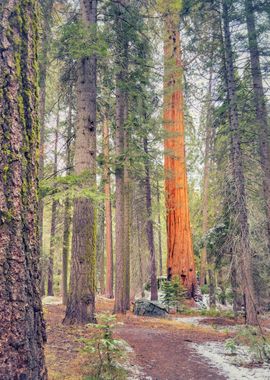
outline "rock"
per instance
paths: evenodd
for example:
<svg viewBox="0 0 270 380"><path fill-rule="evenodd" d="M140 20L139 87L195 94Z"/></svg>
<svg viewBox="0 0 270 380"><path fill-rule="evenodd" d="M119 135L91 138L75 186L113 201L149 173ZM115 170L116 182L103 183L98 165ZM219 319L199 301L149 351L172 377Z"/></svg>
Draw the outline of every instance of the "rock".
<svg viewBox="0 0 270 380"><path fill-rule="evenodd" d="M136 315L143 316L164 317L168 314L168 313L165 307L157 301L152 301L145 299L140 299L135 301L134 310L134 314Z"/></svg>

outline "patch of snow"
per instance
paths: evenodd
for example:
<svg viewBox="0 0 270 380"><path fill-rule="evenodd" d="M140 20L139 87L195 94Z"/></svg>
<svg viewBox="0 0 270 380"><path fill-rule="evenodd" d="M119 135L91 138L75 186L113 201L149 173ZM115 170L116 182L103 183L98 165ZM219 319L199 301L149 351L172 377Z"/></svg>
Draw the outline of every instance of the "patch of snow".
<svg viewBox="0 0 270 380"><path fill-rule="evenodd" d="M207 360L208 364L219 369L220 373L225 376L229 380L238 380L242 379L249 380L270 380L270 366L266 364L260 367L250 368L245 368L243 365L250 363L252 359L248 351L248 348L242 347L237 351L237 355L233 356L227 354L223 343L217 342L208 342L203 344L191 344L192 348L203 357Z"/></svg>
<svg viewBox="0 0 270 380"><path fill-rule="evenodd" d="M183 322L184 323L196 325L200 325L198 324L205 319L206 319L206 317L198 316L191 316L189 317L179 317L175 318L175 321Z"/></svg>

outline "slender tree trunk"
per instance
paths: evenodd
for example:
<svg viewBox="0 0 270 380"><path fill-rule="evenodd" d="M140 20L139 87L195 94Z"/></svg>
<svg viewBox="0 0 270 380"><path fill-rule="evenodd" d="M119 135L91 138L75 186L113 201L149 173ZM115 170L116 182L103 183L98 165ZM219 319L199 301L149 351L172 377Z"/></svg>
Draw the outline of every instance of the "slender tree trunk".
<svg viewBox="0 0 270 380"><path fill-rule="evenodd" d="M124 287L125 291L125 306L126 310L130 310L130 225L131 215L130 206L130 180L128 166L128 157L129 137L129 133L125 128L124 133L124 150L125 154L124 173L124 226L125 230L124 237L124 257L125 277L124 281L125 281ZM125 104L124 119L126 122L128 115L127 91L125 97Z"/></svg>
<svg viewBox="0 0 270 380"><path fill-rule="evenodd" d="M151 300L158 300L157 276L156 275L156 261L154 241L154 233L152 215L152 196L151 192L150 171L150 167L148 153L149 155L148 148L148 142L147 138L144 138L143 143L144 147L145 159L145 185L146 197L147 219L146 229L150 256L150 268L151 290Z"/></svg>
<svg viewBox="0 0 270 380"><path fill-rule="evenodd" d="M207 99L207 108L205 134L205 144L204 163L203 186L203 211L202 232L204 239L208 230L208 213L209 183L210 159L210 153L211 133L212 127L211 123L212 107L211 108L212 100L212 83L213 69L211 66L209 81ZM206 281L207 261L207 251L206 244L205 242L201 254L200 280L200 286L204 285ZM211 271L214 269L212 267Z"/></svg>
<svg viewBox="0 0 270 380"><path fill-rule="evenodd" d="M68 292L68 263L70 248L71 226L72 221L71 210L72 204L68 196L65 200L64 211L64 219L63 238L62 261L62 301L65 306L67 304ZM71 98L73 89L71 87L71 93L69 101L69 106L68 127L67 132L66 151L66 155L67 175L70 175L72 171L72 166L73 162L72 153L71 143L72 135L73 124L72 119L72 102Z"/></svg>
<svg viewBox="0 0 270 380"><path fill-rule="evenodd" d="M239 123L238 114L236 91L235 74L234 69L230 30L229 25L228 6L225 0L223 0L223 21L224 43L226 63L226 79L229 108L229 120L231 136L231 151L235 192L235 207L238 212L237 219L237 224L239 236L239 254L242 278L241 278L244 296L246 303L246 309L247 323L255 326L258 322L257 318L256 305L251 260L251 249L249 235L248 215L247 211L246 196L245 182L243 166L243 159L240 141Z"/></svg>
<svg viewBox="0 0 270 380"><path fill-rule="evenodd" d="M113 296L113 253L112 230L112 219L111 196L110 171L109 166L109 157L110 153L109 134L108 118L106 115L104 122L103 135L104 149L103 147L104 159L104 182L105 204L105 209L106 247L106 297L112 300Z"/></svg>
<svg viewBox="0 0 270 380"><path fill-rule="evenodd" d="M42 25L41 48L41 56L39 60L39 86L40 90L39 101L39 113L40 133L39 156L39 180L42 180L44 176L44 156L45 134L45 126L46 104L46 84L48 61L48 55L50 40L51 31L51 27L50 23L53 5L53 0L44 0L42 6ZM40 196L38 207L39 233L39 246L41 257L43 254L43 225L44 203L42 198ZM46 270L44 266L41 269L41 295L45 295L45 278Z"/></svg>
<svg viewBox="0 0 270 380"><path fill-rule="evenodd" d="M209 302L210 308L215 308L216 306L216 293L215 278L214 265L210 261L208 269L209 283Z"/></svg>
<svg viewBox="0 0 270 380"><path fill-rule="evenodd" d="M44 356L44 342L46 338L40 294L39 248L37 183L38 173L38 111L37 60L38 28L37 1L33 0L24 1L15 0L1 2L0 7L0 114L0 255L0 315L1 322L0 345L1 349L0 362L0 378L4 380L22 379L33 380L47 380Z"/></svg>
<svg viewBox="0 0 270 380"><path fill-rule="evenodd" d="M115 214L116 221L115 234L116 267L115 278L115 299L114 312L125 313L127 304L126 305L127 296L126 298L127 261L125 255L125 241L124 237L126 232L125 225L125 193L124 170L124 161L123 157L124 153L125 134L124 127L126 107L126 92L123 87L123 83L127 80L128 60L128 43L125 31L125 25L122 17L126 6L127 0L123 0L116 4L119 16L115 21L119 52L117 59L117 65L119 69L116 76L116 124L115 139L116 161L115 179L116 183L115 204L116 209Z"/></svg>
<svg viewBox="0 0 270 380"><path fill-rule="evenodd" d="M239 277L237 273L237 265L236 260L233 256L232 261L231 278L231 282L233 298L233 308L234 316L237 317L239 312L241 311L241 309L243 302L240 291L238 281Z"/></svg>
<svg viewBox="0 0 270 380"><path fill-rule="evenodd" d="M104 232L105 216L104 205L102 201L99 209L98 224L97 249L97 253L98 273L98 279L100 288L100 292L103 296L105 293L105 272L104 243ZM103 188L103 183L102 186Z"/></svg>
<svg viewBox="0 0 270 380"><path fill-rule="evenodd" d="M96 258L96 209L94 201L83 196L74 199L72 249L70 283L70 287L66 313L64 323L69 324L82 324L95 322ZM76 175L82 175L87 177L85 185L89 188L95 189L96 185L96 71L96 58L94 55L89 57L85 57L80 60L78 71L77 90L78 116L75 145L74 168ZM81 0L81 17L82 21L86 27L95 28L97 15L97 0Z"/></svg>
<svg viewBox="0 0 270 380"><path fill-rule="evenodd" d="M143 299L145 296L145 294L143 285L143 279L144 281L143 275L142 256L142 248L141 239L142 233L138 215L137 216L137 230L138 246L138 250L139 268L139 277L140 275L139 282L140 286L141 296Z"/></svg>
<svg viewBox="0 0 270 380"><path fill-rule="evenodd" d="M257 33L255 23L253 0L245 0L246 15L248 35L250 58L252 79L253 83L254 103L255 105L256 117L259 130L259 148L261 165L263 173L263 189L265 204L268 247L270 253L270 156L269 133L268 117L264 92L260 62L259 49L257 39Z"/></svg>
<svg viewBox="0 0 270 380"><path fill-rule="evenodd" d="M47 292L48 296L54 296L53 284L54 272L54 260L55 250L56 238L57 216L57 208L58 202L55 200L53 200L52 205L51 221L50 242L49 264L48 269L48 290ZM55 145L54 148L54 170L53 174L56 178L58 167L58 145L59 129L60 115L59 104L58 102L57 117L56 126L54 140Z"/></svg>
<svg viewBox="0 0 270 380"><path fill-rule="evenodd" d="M165 19L164 63L164 128L167 134L165 138L165 189L167 216L167 240L168 248L167 271L168 280L177 275L187 289L189 296L193 296L197 285L195 267L190 220L188 200L188 192L185 151L184 132L184 108L182 82L183 69L181 55L180 44L179 21L179 15L168 13Z"/></svg>
<svg viewBox="0 0 270 380"><path fill-rule="evenodd" d="M163 260L162 245L161 226L161 213L160 198L160 194L159 181L157 181L157 195L158 213L158 236L159 254L159 275L162 276L163 272Z"/></svg>

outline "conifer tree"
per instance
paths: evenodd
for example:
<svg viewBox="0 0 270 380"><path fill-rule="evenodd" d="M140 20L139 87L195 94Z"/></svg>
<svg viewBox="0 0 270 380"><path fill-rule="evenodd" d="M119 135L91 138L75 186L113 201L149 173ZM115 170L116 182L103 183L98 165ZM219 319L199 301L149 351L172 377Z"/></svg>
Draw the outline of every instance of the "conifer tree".
<svg viewBox="0 0 270 380"><path fill-rule="evenodd" d="M45 366L43 345L46 339L41 300L39 292L40 280L39 263L37 178L38 178L38 142L39 138L38 115L38 97L37 56L38 34L38 5L36 0L15 0L0 2L0 73L0 180L0 306L1 324L0 345L1 349L0 362L0 378L8 380L15 379L44 380L48 378Z"/></svg>

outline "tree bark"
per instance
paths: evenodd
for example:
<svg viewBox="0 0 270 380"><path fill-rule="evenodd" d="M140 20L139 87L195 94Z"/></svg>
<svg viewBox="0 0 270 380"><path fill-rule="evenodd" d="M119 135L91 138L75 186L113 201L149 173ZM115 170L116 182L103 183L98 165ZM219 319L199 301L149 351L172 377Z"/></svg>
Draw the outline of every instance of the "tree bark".
<svg viewBox="0 0 270 380"><path fill-rule="evenodd" d="M269 133L268 117L264 92L260 62L259 49L257 39L257 33L255 23L253 0L245 0L246 17L248 34L251 70L253 85L254 101L257 123L259 131L259 149L261 166L263 174L263 190L265 205L268 248L270 253L270 156Z"/></svg>
<svg viewBox="0 0 270 380"><path fill-rule="evenodd" d="M216 306L216 294L215 277L214 267L213 263L209 263L208 273L209 277L209 302L210 308L215 308Z"/></svg>
<svg viewBox="0 0 270 380"><path fill-rule="evenodd" d="M188 200L188 192L185 151L184 132L184 107L182 83L183 68L180 47L179 18L178 14L172 14L168 13L165 18L164 62L164 128L167 134L165 138L165 190L167 217L167 243L168 247L167 270L168 280L177 275L186 288L189 296L193 296L197 285L195 267L190 220Z"/></svg>
<svg viewBox="0 0 270 380"><path fill-rule="evenodd" d="M150 174L150 170L148 146L148 141L146 136L143 141L145 157L145 191L146 199L147 217L146 230L147 236L150 255L150 273L151 295L151 300L158 300L158 289L157 285L156 266L156 259L154 241L154 233L152 215L152 198L151 189Z"/></svg>
<svg viewBox="0 0 270 380"><path fill-rule="evenodd" d="M212 103L212 91L213 69L211 65L209 80L207 99L207 112L206 116L205 137L204 167L203 182L203 211L202 232L204 239L208 230L208 213L209 183L210 159L210 153L211 133L212 127L211 123ZM200 281L200 286L204 285L206 281L207 261L207 252L206 243L204 243L203 248L201 254ZM212 267L211 271L214 269Z"/></svg>
<svg viewBox="0 0 270 380"><path fill-rule="evenodd" d="M1 349L0 360L0 378L4 380L22 379L33 380L47 380L47 374L44 357L44 343L46 339L41 300L39 291L40 281L39 261L38 202L37 194L38 176L38 142L39 138L38 117L38 97L37 56L38 28L37 1L33 0L24 1L14 0L6 0L0 4L0 126L0 282L0 314L1 322L0 345Z"/></svg>
<svg viewBox="0 0 270 380"><path fill-rule="evenodd" d="M116 5L118 16L115 22L116 26L118 53L117 61L118 71L116 75L116 123L115 140L116 162L115 178L116 184L115 217L116 221L115 232L116 269L115 274L115 300L114 311L117 313L126 313L126 295L127 261L125 257L125 241L124 237L126 232L125 225L125 193L124 170L124 147L125 133L124 128L126 105L126 92L123 86L127 78L128 62L128 42L126 37L125 28L123 17L127 0L121 0Z"/></svg>
<svg viewBox="0 0 270 380"><path fill-rule="evenodd" d="M110 174L109 163L110 149L109 138L109 134L108 117L106 116L104 121L103 136L103 140L104 144L103 148L104 158L104 182L105 204L105 209L106 247L106 297L112 300L113 296L113 254L112 231L112 219L111 196Z"/></svg>
<svg viewBox="0 0 270 380"><path fill-rule="evenodd" d="M65 200L64 211L64 218L63 237L62 260L62 301L65 306L67 304L68 294L68 263L70 248L71 226L72 221L71 210L72 206L71 201L67 195ZM72 132L73 128L72 113L72 96L73 88L70 88L71 93L69 97L69 103L67 136L66 147L66 159L67 175L70 175L72 172L73 159L72 154Z"/></svg>
<svg viewBox="0 0 270 380"><path fill-rule="evenodd" d="M131 219L130 200L130 180L128 166L128 158L129 136L129 132L125 127L124 132L124 152L125 156L124 169L124 227L125 231L124 236L124 261L125 275L124 282L125 296L124 294L125 300L125 306L126 310L130 310L130 223ZM125 100L124 121L127 121L128 114L127 91L125 95Z"/></svg>
<svg viewBox="0 0 270 380"><path fill-rule="evenodd" d="M162 244L161 225L161 213L160 198L160 194L159 181L157 181L157 195L158 213L158 235L159 253L159 275L162 276L163 272L163 261Z"/></svg>
<svg viewBox="0 0 270 380"><path fill-rule="evenodd" d="M49 264L48 267L48 287L47 292L48 296L54 296L53 284L54 272L54 262L55 248L56 238L57 216L57 208L58 202L55 200L53 200L52 203L51 223L50 240ZM58 146L59 130L60 116L59 103L58 101L57 115L56 126L54 138L54 144L55 142L54 151L54 168L53 173L54 179L57 175L58 167Z"/></svg>
<svg viewBox="0 0 270 380"><path fill-rule="evenodd" d="M70 287L66 313L64 323L69 324L82 324L95 322L96 258L96 208L93 200L87 197L81 196L74 199L73 229L70 283ZM96 98L97 94L96 83L96 58L93 54L92 56L82 58L79 63L77 85L77 98L78 116L75 145L74 168L76 175L82 175L87 177L85 185L89 188L95 189L96 185ZM81 0L80 4L81 8L81 17L83 24L87 27L91 27L95 28L97 15L97 0Z"/></svg>
<svg viewBox="0 0 270 380"><path fill-rule="evenodd" d="M226 65L226 80L229 109L229 121L231 136L231 157L233 168L235 199L235 208L238 212L236 223L237 225L239 237L239 253L241 272L241 278L244 296L246 303L246 320L248 324L254 325L258 324L256 306L251 260L251 250L249 234L248 216L246 200L246 192L243 165L243 159L240 141L239 122L237 103L235 76L235 71L233 61L233 56L229 23L228 5L225 0L222 1L223 14L223 22L224 42Z"/></svg>
<svg viewBox="0 0 270 380"><path fill-rule="evenodd" d="M97 278L99 283L100 289L100 294L103 295L105 294L105 268L104 247L104 229L105 219L104 202L102 201L99 208L98 223L97 247L97 264L98 262L97 269L98 267L97 274ZM103 183L102 186L103 188Z"/></svg>
<svg viewBox="0 0 270 380"><path fill-rule="evenodd" d="M138 246L138 250L139 268L139 280L141 296L143 298L145 297L144 286L143 266L142 263L142 247L141 238L142 234L141 227L138 215L137 213L137 232Z"/></svg>
<svg viewBox="0 0 270 380"><path fill-rule="evenodd" d="M53 6L53 0L46 0L42 2L42 24L41 47L41 56L39 60L39 86L40 90L39 97L39 114L40 132L39 155L39 180L42 180L44 176L44 156L45 134L45 127L46 105L46 85L48 62L48 57L50 40L51 30L51 26L50 24ZM39 244L40 254L43 255L43 225L44 203L42 198L40 196L38 207L39 233ZM45 275L46 271L43 266L41 269L41 295L45 295Z"/></svg>

